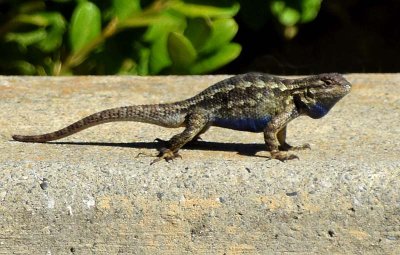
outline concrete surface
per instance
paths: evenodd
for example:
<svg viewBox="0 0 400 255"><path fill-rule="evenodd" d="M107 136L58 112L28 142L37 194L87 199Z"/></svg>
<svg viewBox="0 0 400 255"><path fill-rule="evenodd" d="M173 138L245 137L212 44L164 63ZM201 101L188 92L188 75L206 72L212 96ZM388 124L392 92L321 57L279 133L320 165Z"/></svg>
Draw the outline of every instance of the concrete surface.
<svg viewBox="0 0 400 255"><path fill-rule="evenodd" d="M285 163L268 159L268 152L263 151L263 135L215 128L202 136L203 141L181 151L182 158L171 163L161 162L150 166L156 146L152 141L157 137L165 139L180 131L139 123L110 123L91 128L59 141L45 144L22 143L11 141L11 134L34 134L52 131L95 111L125 105L175 101L191 96L226 76L176 77L0 77L0 254L288 254L400 254L400 74L351 74L346 76L354 85L351 94L338 103L327 116L319 120L300 118L289 124L288 139L292 144L310 143L313 149L297 153L300 159Z"/></svg>

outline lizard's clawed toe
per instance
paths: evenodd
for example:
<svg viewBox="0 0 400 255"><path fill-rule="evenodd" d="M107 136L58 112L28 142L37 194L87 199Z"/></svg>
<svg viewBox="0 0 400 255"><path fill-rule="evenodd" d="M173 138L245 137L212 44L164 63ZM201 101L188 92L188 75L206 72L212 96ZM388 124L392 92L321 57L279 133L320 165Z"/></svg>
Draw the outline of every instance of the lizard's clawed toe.
<svg viewBox="0 0 400 255"><path fill-rule="evenodd" d="M281 145L279 149L285 151L296 151L308 149L312 149L311 148L310 144L307 143L299 146L292 146L286 143L283 145Z"/></svg>
<svg viewBox="0 0 400 255"><path fill-rule="evenodd" d="M311 148L310 144L306 143L305 144L298 146L293 146L288 150L297 151L302 150L311 149Z"/></svg>
<svg viewBox="0 0 400 255"><path fill-rule="evenodd" d="M285 152L279 151L271 151L271 158L279 160L283 162L288 160L299 159L299 157L298 156L293 154L289 154Z"/></svg>
<svg viewBox="0 0 400 255"><path fill-rule="evenodd" d="M150 165L151 165L164 159L164 160L168 162L174 160L176 158L182 158L182 157L178 152L174 152L169 149L165 148L161 148L163 149L160 149L160 154L159 152L158 158L153 161L152 161Z"/></svg>

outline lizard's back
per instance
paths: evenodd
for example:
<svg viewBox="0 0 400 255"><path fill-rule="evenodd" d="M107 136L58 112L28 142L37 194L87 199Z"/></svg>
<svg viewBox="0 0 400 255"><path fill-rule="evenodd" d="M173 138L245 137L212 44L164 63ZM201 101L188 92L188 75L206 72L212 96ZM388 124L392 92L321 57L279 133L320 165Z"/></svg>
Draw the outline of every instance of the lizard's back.
<svg viewBox="0 0 400 255"><path fill-rule="evenodd" d="M241 75L237 75L219 82L186 101L194 108L200 108L205 110L209 114L210 124L216 126L237 130L255 132L261 132L266 125L271 119L277 109L283 106L283 102L274 99L282 93L282 79L272 76L259 73L249 73Z"/></svg>

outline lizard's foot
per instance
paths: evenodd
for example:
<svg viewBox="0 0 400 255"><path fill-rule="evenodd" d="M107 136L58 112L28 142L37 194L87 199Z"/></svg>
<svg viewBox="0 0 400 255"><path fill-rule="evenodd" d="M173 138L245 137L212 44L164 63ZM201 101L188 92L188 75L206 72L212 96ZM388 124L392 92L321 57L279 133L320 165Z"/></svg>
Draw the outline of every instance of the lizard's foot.
<svg viewBox="0 0 400 255"><path fill-rule="evenodd" d="M285 152L274 150L272 151L271 152L271 158L279 160L283 162L288 160L299 159L298 156L297 156L293 154L289 154Z"/></svg>
<svg viewBox="0 0 400 255"><path fill-rule="evenodd" d="M292 146L286 143L282 145L278 148L281 150L286 151L296 151L308 149L311 149L311 147L308 143L298 146Z"/></svg>
<svg viewBox="0 0 400 255"><path fill-rule="evenodd" d="M160 154L159 152L158 158L151 162L153 163L149 164L151 165L164 159L168 162L178 157L181 158L183 158L179 154L178 152L174 152L169 149L165 148L161 148L163 149L160 149Z"/></svg>

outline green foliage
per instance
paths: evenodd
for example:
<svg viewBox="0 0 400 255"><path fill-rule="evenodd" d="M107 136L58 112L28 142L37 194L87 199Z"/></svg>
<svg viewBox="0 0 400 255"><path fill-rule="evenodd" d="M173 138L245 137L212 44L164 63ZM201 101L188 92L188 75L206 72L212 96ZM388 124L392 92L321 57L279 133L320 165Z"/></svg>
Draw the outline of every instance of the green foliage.
<svg viewBox="0 0 400 255"><path fill-rule="evenodd" d="M314 19L318 13L320 6L322 0L310 0L294 1L273 0L271 3L271 10L273 14L277 17L281 24L288 26L293 26L300 22L303 23L308 22Z"/></svg>
<svg viewBox="0 0 400 255"><path fill-rule="evenodd" d="M168 53L172 62L172 73L182 73L199 74L211 72L237 58L241 50L241 46L230 42L235 34L237 33L238 27L235 21L229 18L223 18L212 21L208 21L201 18L197 18L188 20L188 24L183 34L175 32L169 34L167 43Z"/></svg>
<svg viewBox="0 0 400 255"><path fill-rule="evenodd" d="M315 19L320 9L322 0L254 0L250 1L244 0L239 0L241 7L241 14L246 24L254 29L258 29L272 19L277 20L281 26L283 35L288 39L293 38L297 33L298 25L309 22Z"/></svg>
<svg viewBox="0 0 400 255"><path fill-rule="evenodd" d="M240 46L231 42L238 29L233 17L239 10L239 4L234 1L222 1L218 3L190 0L157 0L153 1L127 0L91 1L81 0L33 1L16 1L9 11L11 15L0 28L0 51L3 56L0 60L0 71L5 73L39 75L90 74L199 74L213 71L235 59L240 54Z"/></svg>
<svg viewBox="0 0 400 255"><path fill-rule="evenodd" d="M77 5L71 17L69 36L71 47L72 52L75 53L79 50L86 46L101 34L101 13L98 7L94 4L90 2L82 2Z"/></svg>
<svg viewBox="0 0 400 255"><path fill-rule="evenodd" d="M322 0L254 0L250 1L240 0L119 0L27 0L16 0L4 5L8 8L0 13L0 73L11 74L38 75L91 74L136 74L140 75L159 74L201 74L214 71L237 58L241 51L241 45L231 42L238 31L238 26L233 17L240 11L247 24L254 28L263 24L272 16L285 28L292 28L299 24L313 20L317 14Z"/></svg>

